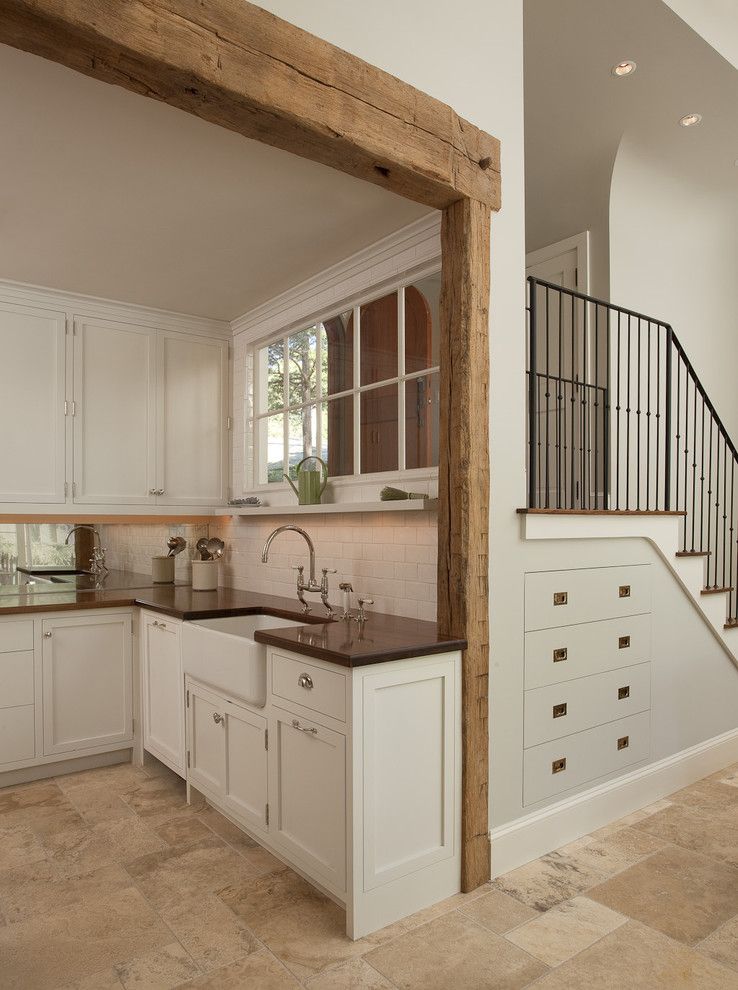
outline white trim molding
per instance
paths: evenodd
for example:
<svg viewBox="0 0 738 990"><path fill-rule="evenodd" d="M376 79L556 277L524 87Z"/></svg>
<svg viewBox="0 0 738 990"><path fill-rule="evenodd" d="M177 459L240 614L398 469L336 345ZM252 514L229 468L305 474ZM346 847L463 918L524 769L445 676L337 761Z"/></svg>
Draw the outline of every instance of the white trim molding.
<svg viewBox="0 0 738 990"><path fill-rule="evenodd" d="M491 842L492 876L497 877L558 848L574 840L659 800L738 760L738 729L734 729L663 759L645 766L543 809L492 829L490 833Z"/></svg>
<svg viewBox="0 0 738 990"><path fill-rule="evenodd" d="M529 269L545 263L573 250L576 250L578 279L577 290L586 294L589 293L590 275L590 233L588 229L580 233L526 254L526 275Z"/></svg>

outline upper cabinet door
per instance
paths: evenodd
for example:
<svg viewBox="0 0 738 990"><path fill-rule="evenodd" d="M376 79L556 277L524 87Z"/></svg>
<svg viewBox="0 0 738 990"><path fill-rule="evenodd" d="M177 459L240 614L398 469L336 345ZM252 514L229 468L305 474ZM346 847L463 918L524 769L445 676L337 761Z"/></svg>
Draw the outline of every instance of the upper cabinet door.
<svg viewBox="0 0 738 990"><path fill-rule="evenodd" d="M101 320L77 319L75 324L74 369L74 501L85 503L142 504L155 501L155 406L156 330Z"/></svg>
<svg viewBox="0 0 738 990"><path fill-rule="evenodd" d="M0 394L3 400L4 427L0 432L0 502L37 503L64 502L65 463L65 317L63 313L0 302Z"/></svg>
<svg viewBox="0 0 738 990"><path fill-rule="evenodd" d="M227 411L228 353L227 342L165 331L159 335L159 375L157 488L161 490L158 499L159 504L207 504L224 501L226 489L227 444L226 415Z"/></svg>

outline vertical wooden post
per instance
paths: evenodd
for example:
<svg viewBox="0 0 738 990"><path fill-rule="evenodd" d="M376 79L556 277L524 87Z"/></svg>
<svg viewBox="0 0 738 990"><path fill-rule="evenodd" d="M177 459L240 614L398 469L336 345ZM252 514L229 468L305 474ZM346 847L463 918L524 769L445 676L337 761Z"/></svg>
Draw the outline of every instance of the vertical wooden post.
<svg viewBox="0 0 738 990"><path fill-rule="evenodd" d="M465 638L469 645L463 656L462 878L462 891L472 890L490 878L489 812L488 695L489 639L488 630L488 546L489 474L488 414L489 357L488 328L490 281L490 207L467 197L444 208L442 222L442 289L441 293L439 505L438 548L438 620L441 633Z"/></svg>

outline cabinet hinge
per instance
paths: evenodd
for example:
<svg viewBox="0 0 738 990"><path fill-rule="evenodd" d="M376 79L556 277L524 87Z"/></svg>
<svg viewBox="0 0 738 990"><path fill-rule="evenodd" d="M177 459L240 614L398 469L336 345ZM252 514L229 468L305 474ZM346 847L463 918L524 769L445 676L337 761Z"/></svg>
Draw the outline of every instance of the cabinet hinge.
<svg viewBox="0 0 738 990"><path fill-rule="evenodd" d="M75 497L76 495L76 482L73 482L72 485L72 496Z"/></svg>
<svg viewBox="0 0 738 990"><path fill-rule="evenodd" d="M268 750L269 746L268 744L269 736L269 732L267 727L265 730L265 740L264 738L265 744L265 750Z"/></svg>
<svg viewBox="0 0 738 990"><path fill-rule="evenodd" d="M69 404L68 400L64 400L64 412L65 418L68 414L68 410Z"/></svg>
<svg viewBox="0 0 738 990"><path fill-rule="evenodd" d="M232 428L232 417L228 416L226 420L226 428L229 432Z"/></svg>
<svg viewBox="0 0 738 990"><path fill-rule="evenodd" d="M269 805L267 802L265 809L265 822L268 827L269 824L270 817L269 812Z"/></svg>
<svg viewBox="0 0 738 990"><path fill-rule="evenodd" d="M64 487L64 493L65 499L68 495L68 484L65 480Z"/></svg>
<svg viewBox="0 0 738 990"><path fill-rule="evenodd" d="M189 710L190 704L190 691L191 690L187 689L186 694L186 706Z"/></svg>
<svg viewBox="0 0 738 990"><path fill-rule="evenodd" d="M187 755L186 753L187 759L187 767L190 768L191 764L191 755L189 750L187 750Z"/></svg>

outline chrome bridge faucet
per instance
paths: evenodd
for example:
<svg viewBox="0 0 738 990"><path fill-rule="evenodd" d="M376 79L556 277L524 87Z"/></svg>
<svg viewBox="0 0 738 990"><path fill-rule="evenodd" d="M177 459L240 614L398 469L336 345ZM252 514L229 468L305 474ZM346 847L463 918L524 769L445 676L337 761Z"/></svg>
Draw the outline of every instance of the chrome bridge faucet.
<svg viewBox="0 0 738 990"><path fill-rule="evenodd" d="M297 597L300 602L304 613L308 613L311 608L304 597L306 593L318 593L330 621L337 618L328 598L329 592L328 574L336 574L336 569L322 568L322 581L318 583L315 572L315 549L312 539L304 529L292 524L288 524L279 527L272 532L267 539L263 548L261 559L263 563L267 563L271 544L278 535L284 532L294 532L303 537L307 544L309 553L309 577L306 583L304 577L304 565L293 565L293 569L297 571Z"/></svg>

